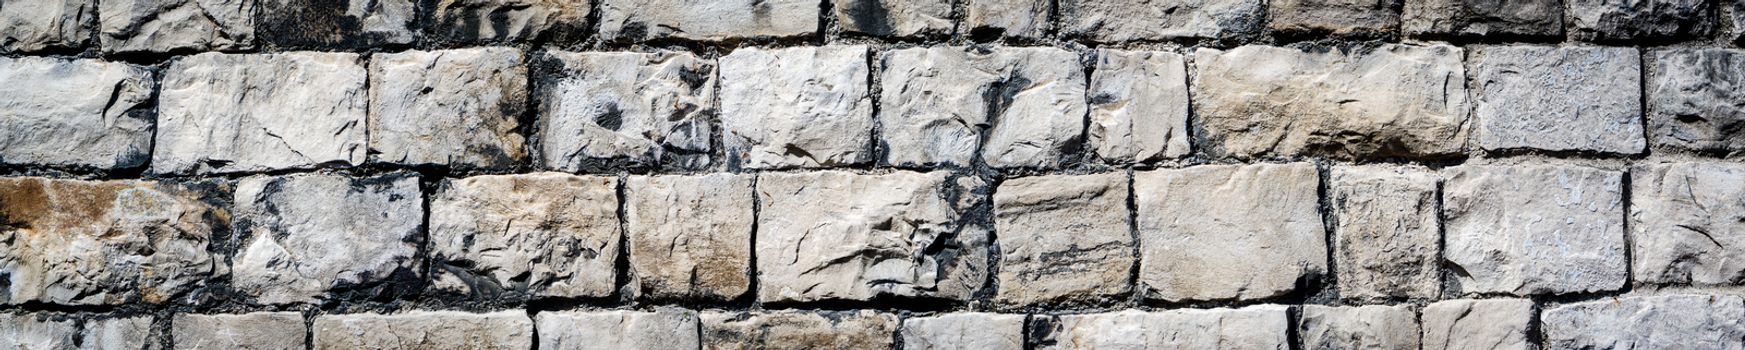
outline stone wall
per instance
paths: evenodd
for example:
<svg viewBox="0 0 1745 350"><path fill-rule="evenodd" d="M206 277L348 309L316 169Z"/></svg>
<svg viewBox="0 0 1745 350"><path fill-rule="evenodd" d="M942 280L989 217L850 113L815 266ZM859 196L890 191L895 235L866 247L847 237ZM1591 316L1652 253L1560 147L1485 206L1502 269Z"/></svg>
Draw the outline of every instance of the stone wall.
<svg viewBox="0 0 1745 350"><path fill-rule="evenodd" d="M0 0L0 348L47 349L811 349L1341 349L1740 349L1745 346L1745 147L1745 2L1734 0L1379 0Z"/></svg>

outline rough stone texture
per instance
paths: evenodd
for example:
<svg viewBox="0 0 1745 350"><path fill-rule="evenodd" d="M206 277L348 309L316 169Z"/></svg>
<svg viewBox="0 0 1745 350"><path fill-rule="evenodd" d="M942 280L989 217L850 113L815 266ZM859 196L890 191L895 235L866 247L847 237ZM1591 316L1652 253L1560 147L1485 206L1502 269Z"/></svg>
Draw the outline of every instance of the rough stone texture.
<svg viewBox="0 0 1745 350"><path fill-rule="evenodd" d="M45 165L109 169L142 167L149 158L155 119L150 103L156 84L151 72L145 68L125 63L93 60L69 60L35 57L0 58L0 89L0 123L7 126L0 130L0 163L22 165ZM12 11L9 3L0 12Z"/></svg>
<svg viewBox="0 0 1745 350"><path fill-rule="evenodd" d="M580 39L588 29L587 22L592 6L590 0L436 0L431 12L435 22L430 24L438 40L466 43L474 43L533 40L537 38L544 38L560 42Z"/></svg>
<svg viewBox="0 0 1745 350"><path fill-rule="evenodd" d="M93 0L27 0L7 3L0 7L0 28L7 28L0 32L0 52L34 52L75 49L83 47L89 44L96 18L94 8L97 3Z"/></svg>
<svg viewBox="0 0 1745 350"><path fill-rule="evenodd" d="M454 167L499 169L514 166L525 158L524 136L517 130L527 105L527 73L521 52L516 48L488 47L437 51L413 51L373 55L370 67L370 93L369 142L374 162L410 165L437 165Z"/></svg>
<svg viewBox="0 0 1745 350"><path fill-rule="evenodd" d="M995 299L1003 303L1018 305L1111 297L1128 292L1130 270L1136 260L1132 248L1134 244L1127 207L1128 179L1124 172L1081 176L1063 175L1024 177L1004 181L993 197L997 240L1000 247L999 288Z"/></svg>
<svg viewBox="0 0 1745 350"><path fill-rule="evenodd" d="M969 36L980 41L986 41L1003 37L1033 40L1041 39L1051 27L1051 23L1048 19L1052 12L1052 3L1048 0L967 0L966 13L961 26L966 29Z"/></svg>
<svg viewBox="0 0 1745 350"><path fill-rule="evenodd" d="M1435 157L1459 154L1465 146L1468 106L1461 49L1450 46L1416 46L1391 44L1369 49L1246 46L1227 51L1200 48L1196 53L1195 108L1210 153L1243 158L1321 155L1343 158L1411 157Z"/></svg>
<svg viewBox="0 0 1745 350"><path fill-rule="evenodd" d="M1676 163L1641 166L1632 171L1631 209L1630 220L1634 280L1639 283L1662 284L1734 285L1745 283L1745 250L1739 249L1745 243L1745 202L1745 165L1725 163Z"/></svg>
<svg viewBox="0 0 1745 350"><path fill-rule="evenodd" d="M1463 299L1442 301L1430 304L1423 309L1420 317L1423 329L1421 341L1423 350L1528 350L1537 348L1527 336L1537 312L1532 301L1523 299L1495 299L1481 300Z"/></svg>
<svg viewBox="0 0 1745 350"><path fill-rule="evenodd" d="M0 314L0 348L25 350L30 349L70 350L77 349L75 339L79 334L76 325L73 320L67 319L59 320L51 319L45 315L21 314L8 314Z"/></svg>
<svg viewBox="0 0 1745 350"><path fill-rule="evenodd" d="M226 349L249 350L282 350L303 349L307 339L306 328L301 312L256 312L244 314L219 314L211 315L179 313L174 316L171 331L176 349Z"/></svg>
<svg viewBox="0 0 1745 350"><path fill-rule="evenodd" d="M779 311L745 314L709 312L701 314L703 350L739 350L752 349L775 350L830 349L889 349L894 347L894 334L899 328L898 319L892 315L865 310L816 313L789 311Z"/></svg>
<svg viewBox="0 0 1745 350"><path fill-rule="evenodd" d="M1056 167L1083 148L1082 132L1084 127L1086 79L1077 54L1057 48L1001 48L989 50L970 47L935 46L895 50L883 55L879 123L880 144L888 164L899 166L969 166L979 156L985 164L996 167Z"/></svg>
<svg viewBox="0 0 1745 350"><path fill-rule="evenodd" d="M1737 101L1745 100L1745 51L1734 49L1675 49L1658 51L1651 54L1655 70L1651 70L1646 88L1649 111L1647 118L1652 143L1660 147L1702 152L1734 155L1745 152L1745 106L1741 106Z"/></svg>
<svg viewBox="0 0 1745 350"><path fill-rule="evenodd" d="M1533 149L1555 151L1577 151L1634 154L1644 151L1640 80L1640 57L1634 48L1523 46L1493 46L1476 49L1469 63L1475 68L1471 85L1475 90L1475 143L1487 150Z"/></svg>
<svg viewBox="0 0 1745 350"><path fill-rule="evenodd" d="M368 102L365 90L367 73L356 54L299 52L278 54L240 55L210 53L184 57L173 62L164 76L158 103L158 123L151 168L156 173L226 173L357 165L365 161L365 121Z"/></svg>
<svg viewBox="0 0 1745 350"><path fill-rule="evenodd" d="M1546 347L1554 349L1725 349L1736 350L1745 348L1745 302L1737 295L1666 295L1662 296L1639 296L1574 303L1547 309L1541 316Z"/></svg>
<svg viewBox="0 0 1745 350"><path fill-rule="evenodd" d="M212 240L228 231L228 213L212 200L227 190L222 182L166 183L128 180L112 181L61 180L32 177L0 177L0 242L0 304L13 305L28 303L78 305L162 304L195 298L186 294L205 285L209 277L223 272L221 262L208 250Z"/></svg>
<svg viewBox="0 0 1745 350"><path fill-rule="evenodd" d="M837 23L844 32L854 33L885 37L935 37L949 34L953 29L952 8L957 0L830 0Z"/></svg>
<svg viewBox="0 0 1745 350"><path fill-rule="evenodd" d="M813 0L730 0L708 1L678 0L602 0L597 3L599 14L599 36L610 41L638 41L662 39L675 39L705 41L721 41L733 39L761 39L801 37L815 34L819 27L820 2Z"/></svg>
<svg viewBox="0 0 1745 350"><path fill-rule="evenodd" d="M1297 331L1305 349L1419 349L1419 325L1417 315L1408 305L1383 306L1377 305L1346 307L1333 307L1318 305L1304 305Z"/></svg>
<svg viewBox="0 0 1745 350"><path fill-rule="evenodd" d="M1561 39L1563 31L1564 7L1562 0L1514 0L1508 1L1486 0L1406 0L1402 12L1402 28L1407 36L1435 38L1463 38L1472 39L1488 37L1507 40L1516 38Z"/></svg>
<svg viewBox="0 0 1745 350"><path fill-rule="evenodd" d="M619 350L699 349L700 345L698 317L696 311L662 308L652 312L623 311L577 312L540 312L535 316L538 332L540 349Z"/></svg>
<svg viewBox="0 0 1745 350"><path fill-rule="evenodd" d="M1318 276L1327 270L1326 232L1319 210L1317 190L1319 183L1316 166L1305 164L1210 165L1135 173L1133 187L1137 209L1137 224L1141 256L1137 284L1146 298L1173 302L1229 300L1251 300L1282 296L1295 290L1301 280Z"/></svg>
<svg viewBox="0 0 1745 350"><path fill-rule="evenodd" d="M1273 31L1294 35L1321 35L1344 36L1383 37L1395 34L1398 30L1401 22L1399 9L1405 0L1276 0L1268 2L1268 28Z"/></svg>
<svg viewBox="0 0 1745 350"><path fill-rule="evenodd" d="M760 204L755 248L760 300L767 303L802 302L833 300L868 300L876 296L917 297L964 300L983 286L988 274L987 251L990 237L986 225L964 216L973 207L981 205L987 189L979 178L951 176L944 172L897 172L879 175L859 175L843 172L829 171L805 173L771 173L760 176L757 187Z"/></svg>
<svg viewBox="0 0 1745 350"><path fill-rule="evenodd" d="M1038 350L1140 349L1263 349L1284 350L1290 348L1288 306L1264 305L1237 309L1184 309L1156 312L1130 310L1108 313L1058 316L1049 329L1032 330L1033 334L1043 333L1045 338Z"/></svg>
<svg viewBox="0 0 1745 350"><path fill-rule="evenodd" d="M84 328L81 332L81 348L88 349L117 350L155 350L160 348L157 338L153 336L153 320L151 316L140 316L127 318L90 319L85 322Z"/></svg>
<svg viewBox="0 0 1745 350"><path fill-rule="evenodd" d="M1731 28L1730 38L1734 43L1745 42L1745 30L1739 30L1739 28L1745 28L1745 1L1734 0L1730 2L1731 9L1730 14ZM1724 2L1716 8L1727 6ZM1727 21L1727 19L1721 19L1720 21ZM1723 38L1727 38L1725 35Z"/></svg>
<svg viewBox="0 0 1745 350"><path fill-rule="evenodd" d="M1625 285L1627 271L1625 250L1622 173L1576 166L1538 165L1505 166L1465 165L1446 169L1442 196L1445 231L1444 260L1456 282L1446 294L1506 293L1512 295L1560 294L1617 290Z"/></svg>
<svg viewBox="0 0 1745 350"><path fill-rule="evenodd" d="M698 176L633 176L628 179L625 211L630 264L637 281L636 290L653 299L732 300L746 293L750 285L751 242L755 223L753 176L734 174L709 174Z"/></svg>
<svg viewBox="0 0 1745 350"><path fill-rule="evenodd" d="M545 55L553 72L535 75L551 80L541 81L540 140L545 168L572 172L621 165L633 167L672 166L680 168L700 168L710 164L711 143L715 136L715 98L716 82L714 61L682 52L635 53L628 52L578 53L558 51Z"/></svg>
<svg viewBox="0 0 1745 350"><path fill-rule="evenodd" d="M105 53L125 53L146 52L155 53L218 50L228 51L252 49L256 30L254 16L255 0L102 0L97 5L101 47Z"/></svg>
<svg viewBox="0 0 1745 350"><path fill-rule="evenodd" d="M1340 166L1332 169L1327 194L1335 224L1333 248L1339 294L1347 299L1378 300L1397 298L1435 299L1438 295L1440 286L1441 227L1439 220L1438 176L1421 167Z"/></svg>
<svg viewBox="0 0 1745 350"><path fill-rule="evenodd" d="M1710 7L1711 0L1655 0L1633 1L1579 0L1567 0L1570 23L1570 36L1577 40L1608 42L1642 40L1694 39L1708 34L1714 22L1712 15L1715 11Z"/></svg>
<svg viewBox="0 0 1745 350"><path fill-rule="evenodd" d="M1159 41L1179 39L1212 39L1229 40L1259 33L1263 27L1261 18L1266 14L1262 0L1194 0L1172 1L1136 0L1063 0L1058 3L1060 14L1061 35L1068 37L1079 37L1098 42L1108 43L1134 41Z"/></svg>
<svg viewBox="0 0 1745 350"><path fill-rule="evenodd" d="M829 167L862 164L869 161L873 106L869 90L868 48L864 46L823 46L779 49L744 48L720 58L723 141L729 166L762 169Z"/></svg>
<svg viewBox="0 0 1745 350"><path fill-rule="evenodd" d="M999 350L1023 350L1024 340L1023 332L1026 316L1021 314L1000 314L965 312L941 314L937 316L908 318L904 320L900 334L904 349L919 350L974 349Z"/></svg>
<svg viewBox="0 0 1745 350"><path fill-rule="evenodd" d="M408 293L420 276L420 263L415 254L423 238L423 208L418 176L408 173L395 173L376 177L352 178L335 175L309 174L270 177L258 176L239 180L235 193L236 236L241 237L232 263L233 288L261 304L284 304L316 302L346 295L367 298Z"/></svg>
<svg viewBox="0 0 1745 350"><path fill-rule="evenodd" d="M485 175L445 181L429 203L431 287L442 291L469 295L481 299L498 299L504 293L534 297L607 297L615 288L615 263L620 253L621 230L618 218L617 179L612 177L578 176L560 173L538 173L518 175Z"/></svg>
<svg viewBox="0 0 1745 350"><path fill-rule="evenodd" d="M313 349L320 350L355 349L421 349L518 350L531 349L534 344L534 324L521 309L487 313L470 313L450 311L416 311L392 315L368 314L333 314L316 317L313 324Z"/></svg>
<svg viewBox="0 0 1745 350"><path fill-rule="evenodd" d="M290 48L345 48L352 49L411 44L416 37L413 21L418 18L415 6L420 0L256 0L259 12L257 26L262 29L256 33L262 42L273 47Z"/></svg>
<svg viewBox="0 0 1745 350"><path fill-rule="evenodd" d="M1191 151L1188 130L1189 99L1186 68L1181 55L1169 52L1105 50L1098 51L1096 65L1090 78L1089 99L1090 118L1088 135L1091 148L1102 161L1115 164L1142 163L1185 156Z"/></svg>

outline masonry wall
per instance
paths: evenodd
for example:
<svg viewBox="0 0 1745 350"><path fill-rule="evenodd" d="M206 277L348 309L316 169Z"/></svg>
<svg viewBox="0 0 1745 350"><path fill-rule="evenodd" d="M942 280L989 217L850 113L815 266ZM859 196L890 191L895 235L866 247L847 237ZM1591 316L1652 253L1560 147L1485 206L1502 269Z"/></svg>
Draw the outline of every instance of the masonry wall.
<svg viewBox="0 0 1745 350"><path fill-rule="evenodd" d="M1741 349L1745 340L1745 50L1740 49L1745 2L1730 0L1559 1L1399 0L955 0L0 0L0 348L43 349L812 349L1343 349Z"/></svg>

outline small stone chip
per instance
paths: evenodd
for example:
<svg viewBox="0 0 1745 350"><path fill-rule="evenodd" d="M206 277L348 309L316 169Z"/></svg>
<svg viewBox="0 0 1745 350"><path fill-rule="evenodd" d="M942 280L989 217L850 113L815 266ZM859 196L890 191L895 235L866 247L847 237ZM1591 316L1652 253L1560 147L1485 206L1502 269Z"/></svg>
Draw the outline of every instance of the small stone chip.
<svg viewBox="0 0 1745 350"><path fill-rule="evenodd" d="M611 177L581 176L550 172L518 175L484 175L444 181L429 203L431 287L442 291L466 295L481 299L498 299L504 294L528 297L607 297L615 288L615 263L619 257L621 232L618 218L617 179Z"/></svg>

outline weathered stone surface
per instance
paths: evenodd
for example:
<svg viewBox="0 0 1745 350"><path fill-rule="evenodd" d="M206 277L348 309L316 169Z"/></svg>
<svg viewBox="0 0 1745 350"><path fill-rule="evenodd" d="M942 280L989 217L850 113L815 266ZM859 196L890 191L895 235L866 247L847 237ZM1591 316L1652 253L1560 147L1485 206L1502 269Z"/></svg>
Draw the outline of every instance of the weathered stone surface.
<svg viewBox="0 0 1745 350"><path fill-rule="evenodd" d="M410 165L438 165L455 167L502 169L518 164L526 157L525 139L517 130L528 103L527 74L519 49L504 47L481 48L375 54L370 65L370 90L369 143L376 162Z"/></svg>
<svg viewBox="0 0 1745 350"><path fill-rule="evenodd" d="M1506 1L1484 0L1406 0L1401 14L1403 30L1407 36L1438 38L1471 38L1490 37L1507 39L1523 37L1538 38L1562 37L1564 4L1561 0L1520 0Z"/></svg>
<svg viewBox="0 0 1745 350"><path fill-rule="evenodd" d="M1347 307L1333 307L1318 305L1304 305L1298 330L1305 349L1419 349L1419 327L1417 315L1409 306L1403 305L1386 306L1378 305Z"/></svg>
<svg viewBox="0 0 1745 350"><path fill-rule="evenodd" d="M261 55L200 54L175 60L165 74L158 103L158 125L151 169L158 173L225 173L355 165L363 163L366 155L364 126L368 102L365 90L367 73L356 54L299 52Z"/></svg>
<svg viewBox="0 0 1745 350"><path fill-rule="evenodd" d="M313 349L321 350L340 349L425 349L520 350L533 348L534 324L521 309L487 313L470 313L450 311L417 311L391 315L369 314L336 314L317 317L313 324Z"/></svg>
<svg viewBox="0 0 1745 350"><path fill-rule="evenodd" d="M1105 50L1098 51L1096 66L1090 80L1089 100L1090 120L1088 133L1090 145L1102 161L1118 164L1150 162L1167 158L1179 158L1191 152L1188 130L1189 99L1186 68L1181 55L1169 52Z"/></svg>
<svg viewBox="0 0 1745 350"><path fill-rule="evenodd" d="M1000 314L964 312L942 314L937 316L908 318L904 320L900 334L905 349L922 350L970 349L1013 350L1023 349L1025 314Z"/></svg>
<svg viewBox="0 0 1745 350"><path fill-rule="evenodd" d="M962 26L968 30L967 34L979 41L986 41L1003 37L1040 40L1051 26L1050 17L1052 10L1052 2L1045 0L964 0L968 2Z"/></svg>
<svg viewBox="0 0 1745 350"><path fill-rule="evenodd" d="M1736 43L1741 42L1745 42L1745 30L1738 30L1738 28L1745 28L1745 1L1739 1L1735 0L1730 2L1731 11L1726 11L1730 14L1731 28L1735 28L1731 32L1731 40ZM1717 6L1729 6L1724 3ZM1719 21L1726 21L1725 18Z"/></svg>
<svg viewBox="0 0 1745 350"><path fill-rule="evenodd" d="M1476 49L1470 64L1475 68L1471 84L1475 89L1475 143L1487 150L1533 149L1555 151L1581 151L1632 154L1642 152L1645 147L1641 119L1640 57L1634 48L1524 46L1494 46Z"/></svg>
<svg viewBox="0 0 1745 350"><path fill-rule="evenodd" d="M755 224L753 208L756 199L752 190L752 176L719 173L697 176L632 176L627 181L626 226L628 230L630 263L637 281L637 290L644 295L658 299L731 300L745 294L749 290L752 231Z"/></svg>
<svg viewBox="0 0 1745 350"><path fill-rule="evenodd" d="M861 175L832 171L804 173L772 173L760 176L757 193L761 204L755 247L759 280L759 300L770 303L834 300L868 300L876 296L925 297L963 300L981 288L987 280L989 233L985 223L976 222L963 216L970 208L982 205L987 191L980 178L952 176L944 172L897 172L879 175Z"/></svg>
<svg viewBox="0 0 1745 350"><path fill-rule="evenodd" d="M316 302L327 299L333 294L344 293L364 298L408 293L420 276L420 263L415 254L423 238L423 208L418 176L410 173L395 173L371 178L351 178L338 175L310 174L271 177L263 176L240 179L235 194L236 235L242 237L233 260L233 287L261 304L284 304Z"/></svg>
<svg viewBox="0 0 1745 350"><path fill-rule="evenodd" d="M259 6L258 28L264 28L256 33L263 43L276 47L299 48L347 48L351 49L410 44L417 37L412 22L418 18L415 6L419 0L256 0Z"/></svg>
<svg viewBox="0 0 1745 350"><path fill-rule="evenodd" d="M1745 302L1737 295L1665 295L1626 297L1569 304L1546 310L1541 316L1546 347L1554 349L1725 349L1736 350L1745 348Z"/></svg>
<svg viewBox="0 0 1745 350"><path fill-rule="evenodd" d="M970 165L978 154L986 164L997 167L1055 167L1076 154L1083 146L1086 80L1077 54L1057 48L1001 48L990 51L965 47L935 46L891 51L883 56L883 72L879 130L881 148L887 155L886 163L897 166Z"/></svg>
<svg viewBox="0 0 1745 350"><path fill-rule="evenodd" d="M87 320L81 333L81 348L86 349L117 350L154 350L160 348L159 339L153 335L152 316L139 316L128 318L118 318L96 319Z"/></svg>
<svg viewBox="0 0 1745 350"><path fill-rule="evenodd" d="M578 176L561 173L538 173L515 175L485 175L445 181L430 202L429 224L432 287L441 291L470 295L482 299L496 299L505 293L530 297L608 297L615 288L615 263L619 255L621 232L618 218L617 179L612 177Z"/></svg>
<svg viewBox="0 0 1745 350"><path fill-rule="evenodd" d="M1677 163L1642 166L1632 171L1631 212L1630 219L1634 280L1640 283L1661 284L1733 285L1745 283L1745 248L1745 222L1745 180L1745 165L1726 163Z"/></svg>
<svg viewBox="0 0 1745 350"><path fill-rule="evenodd" d="M1353 36L1378 37L1392 35L1400 28L1400 9L1403 0L1275 0L1268 2L1268 27L1271 31L1292 34L1316 34L1338 36Z"/></svg>
<svg viewBox="0 0 1745 350"><path fill-rule="evenodd" d="M1284 350L1290 348L1288 306L1264 305L1235 309L1184 309L1156 312L1130 310L1108 313L1059 316L1051 323L1052 329L1033 330L1033 334L1044 334L1039 349L1048 350L1134 349L1263 349Z"/></svg>
<svg viewBox="0 0 1745 350"><path fill-rule="evenodd" d="M150 103L155 85L151 70L125 63L90 60L68 60L38 57L22 57L0 59L0 95L0 124L7 126L0 129L0 162L7 164L70 166L108 169L142 167L149 158L155 119ZM10 11L12 5L8 4L0 12Z"/></svg>
<svg viewBox="0 0 1745 350"><path fill-rule="evenodd" d="M77 349L75 339L79 333L74 321L69 319L59 320L52 319L46 315L24 314L7 314L0 314L0 348L11 349L31 349L66 350Z"/></svg>
<svg viewBox="0 0 1745 350"><path fill-rule="evenodd" d="M711 143L715 136L715 98L716 82L714 61L682 52L636 53L627 52L593 53L550 52L546 56L552 71L537 75L551 79L541 82L541 143L545 168L572 172L618 165L637 167L665 165L681 168L700 168L710 165Z"/></svg>
<svg viewBox="0 0 1745 350"><path fill-rule="evenodd" d="M599 33L602 38L613 41L638 41L670 38L687 40L718 41L733 39L758 39L798 37L815 34L819 26L820 2L813 0L730 0L708 1L676 0L601 0L597 5L599 9Z"/></svg>
<svg viewBox="0 0 1745 350"><path fill-rule="evenodd" d="M96 4L94 0L29 0L10 2L0 8L0 28L6 28L5 32L0 32L0 52L35 52L49 50L61 50L82 48L89 43L96 18L94 8Z"/></svg>
<svg viewBox="0 0 1745 350"><path fill-rule="evenodd" d="M760 169L845 166L869 162L873 110L868 81L867 46L824 46L778 49L742 48L720 59L723 141L729 166Z"/></svg>
<svg viewBox="0 0 1745 350"><path fill-rule="evenodd" d="M533 40L537 38L545 38L556 41L566 41L578 39L589 29L587 23L592 7L590 0L438 0L431 10L435 21L432 25L435 35L441 40L466 43L473 43Z"/></svg>
<svg viewBox="0 0 1745 350"><path fill-rule="evenodd" d="M1421 341L1423 350L1528 350L1536 348L1527 335L1536 314L1533 301L1522 299L1497 299L1479 300L1463 299L1442 301L1430 304L1422 310L1421 320L1423 329Z"/></svg>
<svg viewBox="0 0 1745 350"><path fill-rule="evenodd" d="M935 37L949 34L953 29L952 8L955 1L923 0L830 0L834 14L838 24L844 32L889 37Z"/></svg>
<svg viewBox="0 0 1745 350"><path fill-rule="evenodd" d="M1136 260L1127 207L1128 181L1125 173L1107 173L1094 175L1060 175L1017 178L1004 181L993 197L997 238L1000 248L999 289L995 298L1002 303L1020 305L1061 301L1085 301L1115 296L1129 291L1129 272Z"/></svg>
<svg viewBox="0 0 1745 350"><path fill-rule="evenodd" d="M1745 99L1745 50L1729 49L1674 49L1654 52L1651 56L1657 69L1651 71L1646 89L1649 112L1647 117L1652 143L1660 147L1711 153L1730 154L1745 153L1745 107L1737 102Z"/></svg>
<svg viewBox="0 0 1745 350"><path fill-rule="evenodd" d="M1450 46L1416 46L1391 44L1373 48L1294 48L1263 46L1245 46L1230 50L1201 49L1196 52L1195 110L1204 128L1205 147L1215 154L1244 158L1325 155L1346 158L1403 157L1435 157L1459 154L1465 146L1468 106L1461 49Z"/></svg>
<svg viewBox="0 0 1745 350"><path fill-rule="evenodd" d="M1294 291L1300 280L1317 276L1327 270L1325 231L1318 204L1319 181L1316 166L1305 163L1286 164L1212 165L1139 172L1133 176L1141 259L1137 284L1147 298L1174 301L1252 300L1279 296Z"/></svg>
<svg viewBox="0 0 1745 350"><path fill-rule="evenodd" d="M1439 219L1438 194L1439 176L1420 167L1340 166L1332 169L1328 195L1335 224L1333 248L1339 294L1347 299L1378 300L1394 298L1415 298L1434 299L1439 295L1441 228Z"/></svg>
<svg viewBox="0 0 1745 350"><path fill-rule="evenodd" d="M172 321L172 333L175 349L227 349L250 350L280 350L303 349L307 336L303 316L297 312L257 312L244 314L177 314Z"/></svg>
<svg viewBox="0 0 1745 350"><path fill-rule="evenodd" d="M696 349L700 347L697 312L682 309L662 308L652 312L624 311L620 310L592 312L541 312L535 316L538 332L539 349L598 349L603 350L626 349Z"/></svg>
<svg viewBox="0 0 1745 350"><path fill-rule="evenodd" d="M1568 0L1570 35L1577 40L1609 42L1639 40L1693 39L1708 34L1714 22L1709 0L1653 0L1624 2L1600 0Z"/></svg>
<svg viewBox="0 0 1745 350"><path fill-rule="evenodd" d="M1442 198L1445 233L1444 259L1457 283L1447 294L1507 293L1513 295L1559 294L1616 290L1624 286L1627 270L1623 227L1622 176L1620 172L1573 166L1541 165L1503 166L1467 165L1446 169Z"/></svg>
<svg viewBox="0 0 1745 350"><path fill-rule="evenodd" d="M829 349L888 349L894 347L894 333L898 330L899 322L895 316L866 310L815 313L791 311L779 311L759 313L730 313L708 312L701 314L703 350L738 350L753 349L776 350Z"/></svg>
<svg viewBox="0 0 1745 350"><path fill-rule="evenodd" d="M0 239L0 304L14 305L32 302L65 305L163 304L183 298L187 293L204 285L209 277L224 271L209 250L210 241L228 230L228 213L208 199L222 196L227 189L223 182L168 183L136 181L96 181L62 180L31 177L0 178Z"/></svg>
<svg viewBox="0 0 1745 350"><path fill-rule="evenodd" d="M166 52L251 49L253 45L255 30L254 12L255 0L103 0L98 3L97 12L99 23L101 47L105 53Z"/></svg>
<svg viewBox="0 0 1745 350"><path fill-rule="evenodd" d="M1131 0L1065 0L1059 2L1061 32L1064 36L1085 38L1093 41L1106 43L1145 40L1154 41L1177 39L1215 39L1228 40L1259 33L1263 27L1261 23L1265 13L1263 1L1257 0L1195 0L1173 1Z"/></svg>

